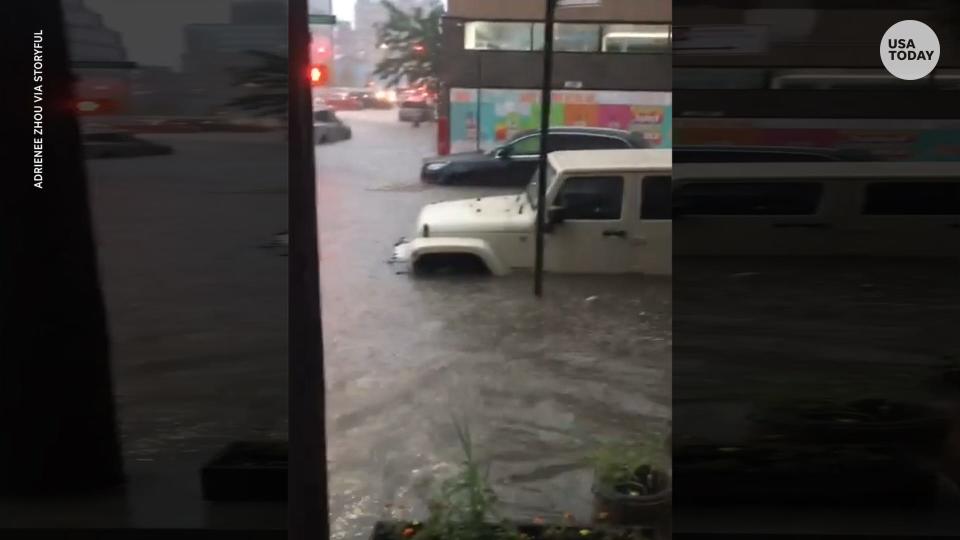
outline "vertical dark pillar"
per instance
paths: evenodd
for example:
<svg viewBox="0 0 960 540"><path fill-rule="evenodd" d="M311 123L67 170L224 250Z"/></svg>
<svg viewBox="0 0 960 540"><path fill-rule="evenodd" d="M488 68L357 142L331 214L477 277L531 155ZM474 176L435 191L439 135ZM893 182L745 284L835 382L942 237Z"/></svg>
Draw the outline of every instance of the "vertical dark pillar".
<svg viewBox="0 0 960 540"><path fill-rule="evenodd" d="M3 105L11 110L4 123L12 132L5 145L15 159L5 160L0 231L0 449L0 491L10 494L58 494L119 484L124 476L115 420L106 318L99 280L79 128L73 113L70 68L60 1L17 2L17 15L3 17L4 35L9 36L14 67L8 66L3 85L12 92ZM34 177L35 145L42 146L42 177ZM36 52L30 50L33 32L42 32ZM40 85L42 101L34 101L32 94ZM42 127L37 128L34 113L42 113Z"/></svg>
<svg viewBox="0 0 960 540"><path fill-rule="evenodd" d="M289 43L290 65L289 92L289 217L290 223L289 296L289 405L290 423L289 472L289 539L294 540L313 540L329 538L325 436L325 415L322 334L320 306L319 265L316 193L311 113L312 103L308 77L309 53L308 9L306 0L289 0Z"/></svg>
<svg viewBox="0 0 960 540"><path fill-rule="evenodd" d="M543 75L541 105L541 128L538 182L538 198L536 232L536 243L534 285L534 292L537 297L541 297L543 290L544 230L546 215L546 176L551 100L553 61L553 47L554 23L557 0L546 0L546 6L545 29L543 59Z"/></svg>

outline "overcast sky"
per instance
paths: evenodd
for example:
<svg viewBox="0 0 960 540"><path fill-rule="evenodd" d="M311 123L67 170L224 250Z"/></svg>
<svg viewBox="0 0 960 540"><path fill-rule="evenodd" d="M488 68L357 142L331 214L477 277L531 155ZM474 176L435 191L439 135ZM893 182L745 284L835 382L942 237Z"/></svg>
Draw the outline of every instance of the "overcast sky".
<svg viewBox="0 0 960 540"><path fill-rule="evenodd" d="M308 0L310 13L325 13L330 7L332 2L333 14L337 16L338 20L353 20L354 12L355 0Z"/></svg>

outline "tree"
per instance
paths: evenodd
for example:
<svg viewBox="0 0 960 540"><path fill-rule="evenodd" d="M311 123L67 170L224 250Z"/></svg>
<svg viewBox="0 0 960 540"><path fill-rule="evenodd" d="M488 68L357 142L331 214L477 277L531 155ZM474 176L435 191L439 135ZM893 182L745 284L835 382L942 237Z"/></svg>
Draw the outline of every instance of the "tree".
<svg viewBox="0 0 960 540"><path fill-rule="evenodd" d="M389 86L398 86L406 80L411 85L425 85L432 90L436 90L437 78L437 68L441 45L441 19L443 12L443 6L438 4L426 11L419 6L408 12L404 12L389 0L381 0L388 13L388 20L377 28L377 45L386 50L386 56L377 63L373 74L384 79Z"/></svg>
<svg viewBox="0 0 960 540"><path fill-rule="evenodd" d="M239 87L253 89L251 93L234 98L226 105L229 107L247 111L257 116L272 116L286 119L288 112L288 77L289 63L287 57L280 54L262 51L248 51L247 54L255 58L258 62L252 66L234 70L234 81Z"/></svg>

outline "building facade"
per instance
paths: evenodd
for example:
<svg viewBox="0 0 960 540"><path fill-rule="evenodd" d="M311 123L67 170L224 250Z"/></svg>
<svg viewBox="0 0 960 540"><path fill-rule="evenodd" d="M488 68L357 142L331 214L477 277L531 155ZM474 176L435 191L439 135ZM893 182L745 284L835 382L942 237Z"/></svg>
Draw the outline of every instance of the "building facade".
<svg viewBox="0 0 960 540"><path fill-rule="evenodd" d="M130 103L131 93L131 75L134 64L130 62L121 35L105 25L100 14L92 10L81 0L63 0L63 6L69 53L76 78L74 91L77 99L78 112L83 115L96 116L110 116L127 112Z"/></svg>
<svg viewBox="0 0 960 540"><path fill-rule="evenodd" d="M223 112L227 103L232 99L250 90L238 87L235 74L237 69L254 66L259 60L250 54L254 51L283 56L287 55L287 40L286 6L282 0L247 0L234 3L231 10L231 18L227 23L191 24L184 28L184 52L182 56L182 67L183 79L190 81L190 87L185 89L185 101L181 104L180 109L196 115L207 115Z"/></svg>
<svg viewBox="0 0 960 540"><path fill-rule="evenodd" d="M552 124L614 127L641 132L653 147L671 146L672 29L670 1L605 0L600 6L558 9L554 40L553 99L550 115ZM520 130L539 127L544 35L544 3L537 0L450 0L443 22L443 51L439 74L441 85L440 114L449 120L448 146L454 151L493 148Z"/></svg>

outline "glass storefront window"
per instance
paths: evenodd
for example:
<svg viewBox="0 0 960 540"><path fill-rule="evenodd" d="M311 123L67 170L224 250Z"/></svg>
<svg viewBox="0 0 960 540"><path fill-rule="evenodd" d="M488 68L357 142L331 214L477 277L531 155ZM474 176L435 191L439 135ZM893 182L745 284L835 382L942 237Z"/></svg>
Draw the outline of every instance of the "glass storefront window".
<svg viewBox="0 0 960 540"><path fill-rule="evenodd" d="M532 49L532 23L524 22L507 22L473 21L465 24L465 39L464 48L470 50L491 50L528 51Z"/></svg>
<svg viewBox="0 0 960 540"><path fill-rule="evenodd" d="M598 52L600 48L600 26L595 24L560 23L556 23L554 30L554 50L558 52ZM533 29L533 50L543 50L545 28L543 23L535 23Z"/></svg>
<svg viewBox="0 0 960 540"><path fill-rule="evenodd" d="M661 24L648 24L644 25L632 24L614 24L603 26L602 34L601 49L604 52L635 53L669 52L671 48L672 31L669 25Z"/></svg>

